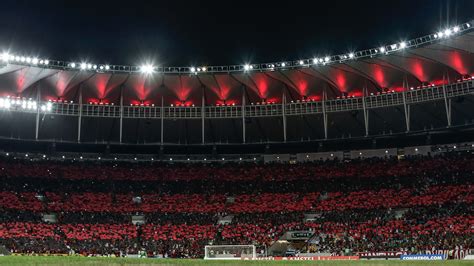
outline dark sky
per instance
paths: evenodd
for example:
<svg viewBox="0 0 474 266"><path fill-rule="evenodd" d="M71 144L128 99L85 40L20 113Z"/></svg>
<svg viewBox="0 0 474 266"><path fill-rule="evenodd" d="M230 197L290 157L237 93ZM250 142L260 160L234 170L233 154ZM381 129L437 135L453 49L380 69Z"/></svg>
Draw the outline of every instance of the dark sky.
<svg viewBox="0 0 474 266"><path fill-rule="evenodd" d="M27 55L74 61L88 60L93 63L128 64L139 65L147 60L153 60L156 64L174 66L237 64L298 59L370 48L434 32L442 25L465 22L473 18L474 0L411 0L343 1L339 0L315 1L297 1L281 0L267 1L225 0L214 2L169 0L165 1L120 0L112 1L76 1L72 0L50 1L2 0L0 4L0 49Z"/></svg>

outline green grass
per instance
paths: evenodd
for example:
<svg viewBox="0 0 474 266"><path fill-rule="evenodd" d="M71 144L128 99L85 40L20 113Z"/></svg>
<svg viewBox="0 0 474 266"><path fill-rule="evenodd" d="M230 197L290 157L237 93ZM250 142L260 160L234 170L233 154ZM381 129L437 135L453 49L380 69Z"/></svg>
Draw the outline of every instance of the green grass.
<svg viewBox="0 0 474 266"><path fill-rule="evenodd" d="M0 258L0 265L85 265L89 266L94 265L105 265L109 266L128 265L215 265L224 265L228 266L235 265L350 265L373 266L398 265L427 265L431 266L442 265L473 265L472 261L411 261L402 261L398 260L388 261L213 261L198 259L194 260L188 259L143 259L121 258L101 258L71 257L43 257L21 256L6 256Z"/></svg>

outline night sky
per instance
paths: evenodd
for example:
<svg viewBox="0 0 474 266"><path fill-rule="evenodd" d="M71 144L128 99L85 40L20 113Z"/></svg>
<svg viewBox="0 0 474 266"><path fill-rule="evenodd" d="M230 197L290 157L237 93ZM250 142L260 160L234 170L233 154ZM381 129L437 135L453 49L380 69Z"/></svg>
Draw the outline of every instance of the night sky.
<svg viewBox="0 0 474 266"><path fill-rule="evenodd" d="M204 3L200 1L119 1L45 1L15 1L3 0L0 4L0 49L31 56L70 61L85 61L96 63L139 65L150 60L156 65L176 66L237 64L300 59L370 48L432 33L449 24L465 22L473 18L474 0L448 1L444 0L312 1L222 1Z"/></svg>

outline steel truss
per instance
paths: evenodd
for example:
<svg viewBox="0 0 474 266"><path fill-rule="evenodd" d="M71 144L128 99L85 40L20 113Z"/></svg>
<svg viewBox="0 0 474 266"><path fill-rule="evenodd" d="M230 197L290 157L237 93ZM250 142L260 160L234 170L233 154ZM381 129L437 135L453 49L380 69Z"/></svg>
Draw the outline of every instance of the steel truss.
<svg viewBox="0 0 474 266"><path fill-rule="evenodd" d="M252 64L252 69L246 69L244 65L207 66L202 72L198 71L199 67L174 67L158 66L154 68L154 73L171 74L184 74L227 73L251 71L272 71L278 69L291 69L305 67L309 67L315 65L325 65L353 60L371 58L398 52L402 50L419 47L446 40L435 33L405 41L405 47L401 48L396 44L384 46L385 51L381 51L380 47L353 52L353 58L348 57L348 54L343 54L328 56L324 62L315 63L313 58L298 60L293 60L282 62L273 62L256 64ZM79 68L80 62L69 62L57 60L49 60L48 65L41 65L23 62L12 62L12 64L39 67L49 69L79 71L84 71L96 73L141 73L141 66L117 65L107 65L108 69L104 69L105 64L100 64L96 65L91 63L88 65L95 65L96 68L84 69ZM452 34L452 36L461 35L471 31L473 28L474 21L471 21L458 25L458 32ZM76 67L71 67L73 63ZM392 48L393 45L396 47Z"/></svg>

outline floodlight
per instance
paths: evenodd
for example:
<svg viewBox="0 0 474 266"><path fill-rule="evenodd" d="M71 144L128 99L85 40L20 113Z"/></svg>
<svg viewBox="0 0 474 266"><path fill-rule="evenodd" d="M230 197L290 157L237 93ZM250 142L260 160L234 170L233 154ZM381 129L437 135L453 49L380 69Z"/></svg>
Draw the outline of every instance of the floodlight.
<svg viewBox="0 0 474 266"><path fill-rule="evenodd" d="M2 60L5 61L9 61L10 59L10 55L6 52L5 51L2 55Z"/></svg>
<svg viewBox="0 0 474 266"><path fill-rule="evenodd" d="M349 59L350 57L351 59L354 58L354 53L350 53L349 55Z"/></svg>
<svg viewBox="0 0 474 266"><path fill-rule="evenodd" d="M192 67L190 68L191 72L196 72L196 71L195 67Z"/></svg>
<svg viewBox="0 0 474 266"><path fill-rule="evenodd" d="M459 30L460 29L459 26L455 26L453 29L453 30L456 34Z"/></svg>
<svg viewBox="0 0 474 266"><path fill-rule="evenodd" d="M406 42L401 42L399 46L400 46L401 50L402 49L406 48L407 45Z"/></svg>
<svg viewBox="0 0 474 266"><path fill-rule="evenodd" d="M85 63L81 63L80 67L83 71L84 70L87 68L87 64Z"/></svg>
<svg viewBox="0 0 474 266"><path fill-rule="evenodd" d="M143 65L140 67L140 71L143 73L148 74L150 74L154 72L154 66L153 66L149 64L145 65Z"/></svg>
<svg viewBox="0 0 474 266"><path fill-rule="evenodd" d="M247 71L251 68L250 67L247 63L245 66L244 64L244 70Z"/></svg>

